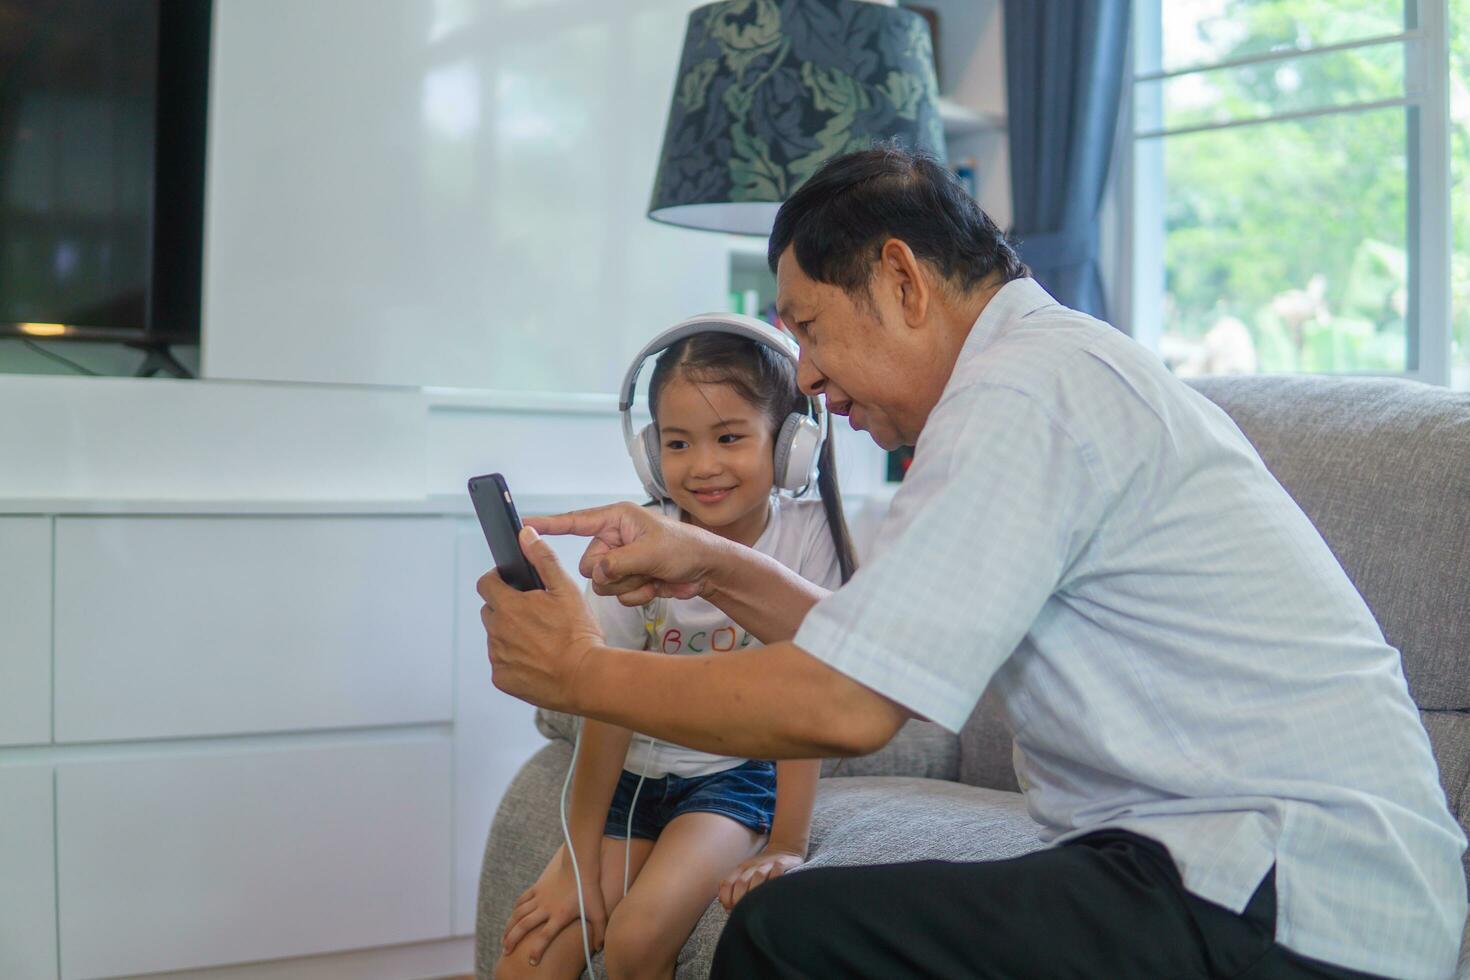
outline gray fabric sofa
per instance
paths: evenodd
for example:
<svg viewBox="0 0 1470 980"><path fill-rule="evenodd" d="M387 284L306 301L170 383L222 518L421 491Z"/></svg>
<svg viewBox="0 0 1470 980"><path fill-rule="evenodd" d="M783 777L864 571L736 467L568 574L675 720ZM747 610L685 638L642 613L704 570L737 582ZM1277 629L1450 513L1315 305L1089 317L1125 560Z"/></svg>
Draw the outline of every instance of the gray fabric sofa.
<svg viewBox="0 0 1470 980"><path fill-rule="evenodd" d="M1317 526L1371 607L1390 642L1401 650L1406 677L1436 754L1449 804L1461 825L1470 830L1470 395L1389 379L1205 378L1194 386L1229 412L1275 474ZM959 737L926 722L911 722L878 754L846 761L838 775L821 781L813 823L809 867L926 859L983 860L1015 856L1042 847L1013 778L1009 735L983 700ZM500 805L486 846L478 906L477 967L480 978L490 977L511 903L534 880L560 842L557 808L560 786L570 755L571 718L542 713L537 724L551 741L521 769ZM678 980L705 977L726 914L714 902L696 927L679 960ZM1470 933L1467 929L1457 979L1470 980Z"/></svg>

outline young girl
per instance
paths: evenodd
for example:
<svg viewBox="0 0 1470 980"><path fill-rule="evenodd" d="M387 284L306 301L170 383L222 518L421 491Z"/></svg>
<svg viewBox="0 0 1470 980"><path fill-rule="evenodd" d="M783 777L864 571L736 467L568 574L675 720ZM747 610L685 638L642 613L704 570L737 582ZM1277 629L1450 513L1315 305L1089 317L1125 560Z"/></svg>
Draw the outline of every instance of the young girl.
<svg viewBox="0 0 1470 980"><path fill-rule="evenodd" d="M773 762L711 755L590 719L584 721L572 779L568 827L580 875L591 947L603 949L609 977L673 977L677 954L711 901L718 897L728 910L752 887L803 863L820 759ZM820 499L777 496L773 490L773 453L778 433L788 414L808 411L789 358L748 338L724 333L700 333L677 342L657 358L648 398L659 441L663 483L673 501L648 505L769 555L820 586L833 590L851 576L855 563L838 491L831 438L821 450L817 483ZM496 977L576 978L583 972L584 958L574 865L563 845L534 885L518 898L505 931ZM759 643L705 599L656 600L638 609L589 592L589 600L609 645L683 655L716 655Z"/></svg>

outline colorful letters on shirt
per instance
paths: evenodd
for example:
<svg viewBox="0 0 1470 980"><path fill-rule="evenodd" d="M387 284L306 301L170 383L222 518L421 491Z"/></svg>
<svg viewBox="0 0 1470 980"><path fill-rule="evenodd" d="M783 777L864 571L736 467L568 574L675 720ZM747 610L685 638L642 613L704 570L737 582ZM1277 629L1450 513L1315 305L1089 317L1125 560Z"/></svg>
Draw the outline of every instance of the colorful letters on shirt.
<svg viewBox="0 0 1470 980"><path fill-rule="evenodd" d="M677 628L664 629L656 648L667 654L722 652L750 646L755 639L748 633L733 626L724 626L711 631L698 631L685 638L681 630Z"/></svg>

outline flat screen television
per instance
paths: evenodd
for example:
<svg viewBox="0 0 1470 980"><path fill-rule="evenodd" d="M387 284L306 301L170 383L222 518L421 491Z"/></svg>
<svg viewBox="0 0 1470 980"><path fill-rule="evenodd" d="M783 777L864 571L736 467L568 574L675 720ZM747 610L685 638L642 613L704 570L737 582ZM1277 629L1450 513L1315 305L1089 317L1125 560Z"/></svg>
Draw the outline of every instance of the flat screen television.
<svg viewBox="0 0 1470 980"><path fill-rule="evenodd" d="M122 342L147 349L199 342L200 326L208 72L212 0L0 0L0 335Z"/></svg>

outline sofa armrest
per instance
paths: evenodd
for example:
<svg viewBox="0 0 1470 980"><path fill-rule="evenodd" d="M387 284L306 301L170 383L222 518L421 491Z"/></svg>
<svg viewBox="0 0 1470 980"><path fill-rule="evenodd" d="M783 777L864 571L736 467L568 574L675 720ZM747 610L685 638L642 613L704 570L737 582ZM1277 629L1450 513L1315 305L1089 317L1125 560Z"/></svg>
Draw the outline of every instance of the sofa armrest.
<svg viewBox="0 0 1470 980"><path fill-rule="evenodd" d="M549 740L561 740L570 744L574 743L581 721L580 717L568 713L541 708L537 708L534 717L537 730Z"/></svg>
<svg viewBox="0 0 1470 980"><path fill-rule="evenodd" d="M475 955L477 976L488 980L500 955L500 942L515 898L535 881L562 842L558 817L561 786L571 760L571 746L563 740L553 740L525 763L506 790L490 829L483 858L477 906Z"/></svg>
<svg viewBox="0 0 1470 980"><path fill-rule="evenodd" d="M823 777L841 776L911 776L953 781L958 780L960 769L960 739L934 722L910 719L890 741L877 751L866 756L824 760L822 772Z"/></svg>
<svg viewBox="0 0 1470 980"><path fill-rule="evenodd" d="M960 735L959 781L969 785L1013 792L1020 791L1014 767L1013 735L1005 719L1000 701L993 689L988 689L977 704Z"/></svg>
<svg viewBox="0 0 1470 980"><path fill-rule="evenodd" d="M525 764L506 791L490 829L482 865L476 921L475 963L477 980L492 980L500 951L500 942L515 898L534 882L562 842L558 812L562 784L571 760L571 745L558 734ZM680 952L675 980L694 980L707 976L710 956L727 917L722 907L713 900L695 930L698 939ZM601 952L594 953L595 980L607 980Z"/></svg>

